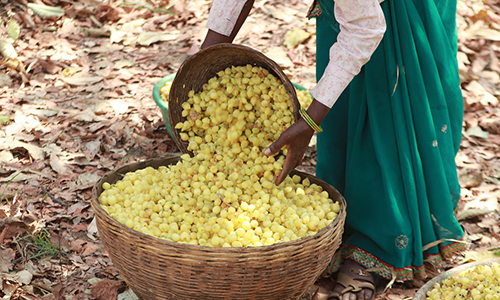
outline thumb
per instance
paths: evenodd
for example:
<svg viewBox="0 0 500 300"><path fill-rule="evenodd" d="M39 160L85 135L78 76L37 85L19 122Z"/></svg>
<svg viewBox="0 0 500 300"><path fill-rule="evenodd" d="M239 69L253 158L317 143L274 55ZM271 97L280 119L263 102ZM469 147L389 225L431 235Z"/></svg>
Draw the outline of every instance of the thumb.
<svg viewBox="0 0 500 300"><path fill-rule="evenodd" d="M264 150L263 154L267 156L271 156L274 155L280 151L286 144L287 143L286 138L285 139L283 133L282 135L266 149Z"/></svg>

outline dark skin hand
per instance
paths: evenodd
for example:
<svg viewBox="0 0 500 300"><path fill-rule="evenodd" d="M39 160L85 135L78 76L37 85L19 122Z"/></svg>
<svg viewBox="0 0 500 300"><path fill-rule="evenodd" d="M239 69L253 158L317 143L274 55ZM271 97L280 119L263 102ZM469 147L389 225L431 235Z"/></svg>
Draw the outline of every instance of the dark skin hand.
<svg viewBox="0 0 500 300"><path fill-rule="evenodd" d="M264 151L264 155L271 156L277 154L286 145L288 151L282 170L275 181L275 185L280 185L289 173L298 166L301 162L305 152L314 133L314 130L301 118L282 133L279 138ZM328 113L329 108L314 99L307 111L310 116L319 126Z"/></svg>

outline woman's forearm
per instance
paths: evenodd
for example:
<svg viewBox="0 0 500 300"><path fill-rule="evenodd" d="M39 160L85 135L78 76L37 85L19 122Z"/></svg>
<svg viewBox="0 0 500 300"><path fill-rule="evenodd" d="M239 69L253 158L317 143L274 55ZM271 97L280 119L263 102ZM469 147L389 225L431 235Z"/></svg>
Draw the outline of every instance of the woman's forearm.
<svg viewBox="0 0 500 300"><path fill-rule="evenodd" d="M208 25L209 29L204 41L201 47L202 49L218 43L229 43L233 42L233 40L248 16L254 4L254 0L247 0L239 13L238 17L236 21L233 26L230 21L224 22L227 20L218 20L217 24L210 24L213 20L215 14L219 15L218 12L212 11L210 12L209 23ZM230 26L229 30L230 34L228 35L225 34L227 30L219 30L219 26Z"/></svg>

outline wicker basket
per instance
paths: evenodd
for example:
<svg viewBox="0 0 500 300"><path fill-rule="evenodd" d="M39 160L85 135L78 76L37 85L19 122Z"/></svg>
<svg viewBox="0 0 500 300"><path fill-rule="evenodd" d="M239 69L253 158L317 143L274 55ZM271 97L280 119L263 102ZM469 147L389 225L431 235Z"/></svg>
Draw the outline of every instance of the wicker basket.
<svg viewBox="0 0 500 300"><path fill-rule="evenodd" d="M125 173L150 166L155 168L165 165L174 164L179 160L178 156L129 164L107 174L97 183L93 190L92 206L95 212L98 230L102 241L113 263L132 290L142 299L214 300L218 299L239 300L249 299L276 300L299 299L315 281L329 263L333 255L340 245L346 213L346 204L344 199L336 189L315 177L301 172L293 172L304 178L308 178L325 189L333 200L340 203L341 209L337 218L330 224L315 235L284 243L279 243L269 246L238 248L216 248L183 244L155 238L128 228L110 217L99 205L98 198L102 191L102 184L106 182L113 183L122 178Z"/></svg>
<svg viewBox="0 0 500 300"><path fill-rule="evenodd" d="M500 263L500 258L490 258L492 259L487 259L466 264L453 268L441 274L429 281L423 286L419 289L413 298L413 300L425 300L427 297L427 292L431 291L436 283L438 283L451 276L457 275L462 272L468 269L481 265L491 265L495 263Z"/></svg>
<svg viewBox="0 0 500 300"><path fill-rule="evenodd" d="M204 83L214 76L220 71L228 67L245 65L249 64L262 67L266 69L283 83L292 101L294 111L295 121L299 116L298 111L300 107L294 86L278 65L278 64L260 52L246 46L234 44L219 44L207 48L197 53L183 62L178 71L172 84L169 96L169 117L174 139L178 147L182 152L187 153L187 142L183 142L180 137L179 132L175 127L177 123L186 120L182 115L182 109L181 104L187 100L189 91L200 92Z"/></svg>

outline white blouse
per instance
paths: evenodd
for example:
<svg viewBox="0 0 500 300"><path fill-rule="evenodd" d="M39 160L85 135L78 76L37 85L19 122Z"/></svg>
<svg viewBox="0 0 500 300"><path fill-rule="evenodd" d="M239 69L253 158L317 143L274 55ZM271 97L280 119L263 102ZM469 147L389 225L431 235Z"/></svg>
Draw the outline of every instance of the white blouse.
<svg viewBox="0 0 500 300"><path fill-rule="evenodd" d="M385 18L378 0L335 0L334 14L341 28L336 41L330 49L330 60L323 75L315 87L309 91L315 99L330 108L334 105L340 95L363 66L369 59L379 44L386 30ZM206 26L211 30L229 37L233 29L240 13L247 0L214 0Z"/></svg>

